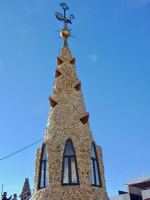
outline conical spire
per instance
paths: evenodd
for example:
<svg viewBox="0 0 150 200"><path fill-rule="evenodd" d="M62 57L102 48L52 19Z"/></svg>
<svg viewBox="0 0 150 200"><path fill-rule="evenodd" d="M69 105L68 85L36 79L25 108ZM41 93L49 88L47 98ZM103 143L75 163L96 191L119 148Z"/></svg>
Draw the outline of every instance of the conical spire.
<svg viewBox="0 0 150 200"><path fill-rule="evenodd" d="M63 41L62 47L68 47L68 43L66 38L64 38Z"/></svg>
<svg viewBox="0 0 150 200"><path fill-rule="evenodd" d="M105 183L103 160L102 159L102 151L100 147L96 145L95 140L94 142L88 121L89 117L89 114L86 110L81 90L81 83L76 74L75 63L76 59L72 55L70 50L67 46L61 49L60 54L56 59L57 67L54 74L55 78L52 95L49 98L51 108L49 113L44 142L39 150L37 150L36 161L35 186L34 191L34 200L74 199L89 200L108 200ZM64 176L66 181L69 168L65 168L64 161L64 152L67 141L71 141L75 153L74 160L76 157L76 166L70 163L70 167L74 166L74 174L76 171L76 186L71 185L67 186L63 185ZM94 145L96 157L94 163L94 169L91 166L91 146ZM47 160L42 160L43 148L46 145L47 152ZM94 183L94 179L90 180L94 172L98 182ZM45 169L49 171L43 172L43 163L47 163ZM43 184L42 189L39 184L41 180ZM47 179L49 181L47 187ZM91 184L95 184L96 188ZM95 172L90 170L96 170Z"/></svg>
<svg viewBox="0 0 150 200"><path fill-rule="evenodd" d="M29 180L27 177L24 182L20 196L21 197L23 195L27 195L29 199L31 196L31 192L30 187Z"/></svg>
<svg viewBox="0 0 150 200"><path fill-rule="evenodd" d="M88 120L89 115L86 111L82 94L81 89L81 83L78 78L76 74L75 63L75 59L76 58L72 57L70 49L66 47L65 47L61 49L60 55L57 59L58 67L56 68L55 75L59 72L59 76L56 77L53 89L53 92L51 97L49 97L50 102L51 106L51 112L50 110L48 121L46 135L45 139L49 139L49 138L53 137L53 135L61 137L60 131L61 132L66 132L65 134L68 134L68 137L72 135L77 137L77 139L82 132L83 137L89 137L92 139L91 131L90 130ZM55 134L52 129L55 125ZM83 124L87 124L88 125L84 126L83 125ZM66 135L65 136L66 139Z"/></svg>

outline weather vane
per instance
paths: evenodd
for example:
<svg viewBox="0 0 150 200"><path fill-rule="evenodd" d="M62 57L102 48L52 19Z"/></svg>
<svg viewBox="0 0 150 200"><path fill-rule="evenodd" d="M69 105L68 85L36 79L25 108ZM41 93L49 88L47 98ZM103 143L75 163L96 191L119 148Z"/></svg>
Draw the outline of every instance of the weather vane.
<svg viewBox="0 0 150 200"><path fill-rule="evenodd" d="M60 36L63 40L63 47L66 46L68 46L67 41L68 38L71 37L75 37L71 35L71 28L69 31L69 28L67 26L68 22L70 24L72 24L72 20L75 18L73 14L70 15L68 20L66 17L66 11L70 9L69 8L66 4L67 3L60 3L60 6L63 8L64 12L64 17L61 13L57 12L55 14L56 18L59 20L64 22L64 26L63 29L62 27L60 31L56 30L57 31L60 33Z"/></svg>

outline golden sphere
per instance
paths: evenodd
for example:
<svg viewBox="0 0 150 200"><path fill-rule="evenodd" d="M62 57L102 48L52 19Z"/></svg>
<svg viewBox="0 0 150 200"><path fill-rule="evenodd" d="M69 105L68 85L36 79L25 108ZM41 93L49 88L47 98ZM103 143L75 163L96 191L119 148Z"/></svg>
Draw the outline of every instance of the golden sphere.
<svg viewBox="0 0 150 200"><path fill-rule="evenodd" d="M60 33L60 36L63 38L68 38L70 34L68 30L66 28L64 31L63 29Z"/></svg>

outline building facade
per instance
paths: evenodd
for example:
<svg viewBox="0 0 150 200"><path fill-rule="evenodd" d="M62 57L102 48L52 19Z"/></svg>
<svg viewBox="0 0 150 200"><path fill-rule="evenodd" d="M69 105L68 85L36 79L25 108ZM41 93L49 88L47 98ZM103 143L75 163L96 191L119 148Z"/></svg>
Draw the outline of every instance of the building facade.
<svg viewBox="0 0 150 200"><path fill-rule="evenodd" d="M127 192L121 191L119 191L119 195L114 196L110 197L110 200L150 200L150 177L147 177L143 178L139 178L135 180L131 180L125 183L124 183L127 187Z"/></svg>

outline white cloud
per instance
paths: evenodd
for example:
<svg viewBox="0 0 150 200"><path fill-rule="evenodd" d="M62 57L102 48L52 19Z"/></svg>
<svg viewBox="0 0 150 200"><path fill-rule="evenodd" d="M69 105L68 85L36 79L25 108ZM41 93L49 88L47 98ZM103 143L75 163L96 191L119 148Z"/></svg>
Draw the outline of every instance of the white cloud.
<svg viewBox="0 0 150 200"><path fill-rule="evenodd" d="M19 32L24 35L28 35L30 33L30 29L28 28L21 28L20 27Z"/></svg>
<svg viewBox="0 0 150 200"><path fill-rule="evenodd" d="M149 156L148 152L144 149L142 148L140 148L136 151L135 156L141 158L148 157Z"/></svg>
<svg viewBox="0 0 150 200"><path fill-rule="evenodd" d="M89 57L91 64L94 64L97 60L98 56L95 54L91 54Z"/></svg>
<svg viewBox="0 0 150 200"><path fill-rule="evenodd" d="M2 70L3 66L2 68L3 64L1 60L0 61L0 70Z"/></svg>
<svg viewBox="0 0 150 200"><path fill-rule="evenodd" d="M41 104L37 105L36 105L31 108L31 112L32 110L35 114L40 115L46 112L47 108L47 107Z"/></svg>
<svg viewBox="0 0 150 200"><path fill-rule="evenodd" d="M138 6L144 6L148 3L150 3L150 0L128 0L131 5Z"/></svg>
<svg viewBox="0 0 150 200"><path fill-rule="evenodd" d="M37 7L29 7L29 5L26 9L26 12L31 15L32 14L41 14L43 11L43 7L39 5L35 6Z"/></svg>
<svg viewBox="0 0 150 200"><path fill-rule="evenodd" d="M27 6L25 6L25 11L30 15L37 14L41 14L47 10L48 10L50 4L51 5L53 2L53 0L50 0L46 2L47 1L39 0L33 0L31 4ZM26 3L25 0L24 2Z"/></svg>
<svg viewBox="0 0 150 200"><path fill-rule="evenodd" d="M29 28L20 28L18 31L22 39L26 39L28 35L29 35L32 30Z"/></svg>

